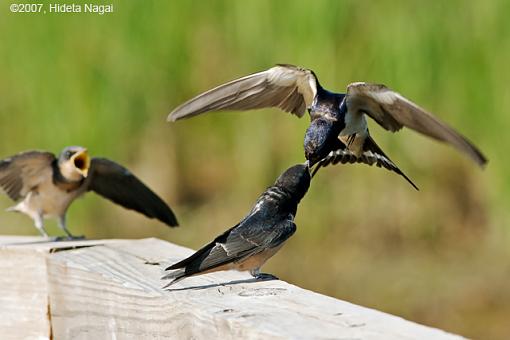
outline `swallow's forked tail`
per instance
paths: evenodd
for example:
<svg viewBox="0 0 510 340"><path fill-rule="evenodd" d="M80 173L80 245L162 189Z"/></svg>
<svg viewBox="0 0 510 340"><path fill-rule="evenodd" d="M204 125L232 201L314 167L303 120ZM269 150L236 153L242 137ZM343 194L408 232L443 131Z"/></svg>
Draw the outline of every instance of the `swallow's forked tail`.
<svg viewBox="0 0 510 340"><path fill-rule="evenodd" d="M165 289L177 282L183 279L204 271L200 269L200 265L210 252L215 243L216 240L206 245L200 249L190 256L166 268L165 271L172 271L164 275L161 279L164 280L169 279L173 280L166 285L162 288Z"/></svg>
<svg viewBox="0 0 510 340"><path fill-rule="evenodd" d="M160 279L164 280L171 279L173 280L171 281L161 288L165 289L177 282L187 277L188 276L185 272L186 268L179 268L179 269L172 271L172 272L165 275Z"/></svg>
<svg viewBox="0 0 510 340"><path fill-rule="evenodd" d="M412 180L403 173L388 156L384 153L370 136L368 136L363 147L363 151L359 157L353 152L347 148L343 149L338 149L330 152L327 156L317 163L312 171L312 178L318 172L321 167L325 167L331 164L335 164L340 163L344 164L351 163L362 163L372 166L374 163L377 167L381 167L394 172L401 176L419 192L419 188L412 182Z"/></svg>

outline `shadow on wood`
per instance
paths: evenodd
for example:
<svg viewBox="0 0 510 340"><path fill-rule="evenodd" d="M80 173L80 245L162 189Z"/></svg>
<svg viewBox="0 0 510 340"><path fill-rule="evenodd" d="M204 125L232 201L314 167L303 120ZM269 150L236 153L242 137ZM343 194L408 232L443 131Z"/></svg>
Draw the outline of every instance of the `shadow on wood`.
<svg viewBox="0 0 510 340"><path fill-rule="evenodd" d="M160 279L164 267L189 255L193 251L158 239L77 241L71 242L41 242L42 238L14 237L0 237L0 304L1 308L0 331L3 339L156 339L196 339L308 339L312 338L333 339L461 339L457 336L411 322L404 319L305 290L282 281L255 281L249 274L230 271L189 278L174 285L171 291L162 291L164 283Z"/></svg>

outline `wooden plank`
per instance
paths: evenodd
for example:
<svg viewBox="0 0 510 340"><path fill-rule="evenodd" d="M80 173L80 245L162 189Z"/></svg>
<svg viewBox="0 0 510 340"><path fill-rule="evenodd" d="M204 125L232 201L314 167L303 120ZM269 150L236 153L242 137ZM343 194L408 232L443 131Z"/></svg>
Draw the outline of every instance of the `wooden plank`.
<svg viewBox="0 0 510 340"><path fill-rule="evenodd" d="M33 305L43 304L34 311L28 310L24 320L35 320L49 310L46 326L38 325L39 335L48 337L50 325L54 339L215 339L313 339L461 339L461 337L411 322L404 319L308 291L282 281L255 282L248 274L229 271L190 278L177 283L171 291L163 291L160 279L164 265L181 259L190 254L191 250L156 239L133 240L81 241L82 248L71 249L69 244L49 243L36 245L0 246L0 268L4 268L5 252L17 257L18 268L38 267L37 279L46 276L46 285L24 285L13 277L10 285L20 285L19 292L48 297L34 301ZM1 312L9 313L9 309Z"/></svg>
<svg viewBox="0 0 510 340"><path fill-rule="evenodd" d="M0 304L1 308L0 327L0 338L5 340L12 339L51 339L51 328L47 260L51 250L57 248L74 247L80 244L93 244L97 241L90 241L51 243L46 242L40 237L12 236L1 236L0 241L0 288Z"/></svg>
<svg viewBox="0 0 510 340"><path fill-rule="evenodd" d="M1 308L0 327L1 339L48 339L50 335L50 328L48 304L48 291L45 255L28 249L22 250L16 250L0 248L0 304Z"/></svg>

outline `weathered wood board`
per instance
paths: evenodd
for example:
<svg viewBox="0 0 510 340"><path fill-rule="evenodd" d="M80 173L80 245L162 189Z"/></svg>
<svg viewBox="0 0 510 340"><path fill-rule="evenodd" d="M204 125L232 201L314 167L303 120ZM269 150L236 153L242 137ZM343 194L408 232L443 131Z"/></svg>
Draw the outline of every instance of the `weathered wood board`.
<svg viewBox="0 0 510 340"><path fill-rule="evenodd" d="M181 259L190 254L191 250L156 239L79 241L73 242L41 242L40 238L19 238L0 237L0 304L1 308L0 329L1 339L253 339L461 339L461 337L405 320L401 318L305 290L282 281L255 282L249 274L229 271L190 278L174 285L171 291L162 291L163 283L160 279L164 265Z"/></svg>

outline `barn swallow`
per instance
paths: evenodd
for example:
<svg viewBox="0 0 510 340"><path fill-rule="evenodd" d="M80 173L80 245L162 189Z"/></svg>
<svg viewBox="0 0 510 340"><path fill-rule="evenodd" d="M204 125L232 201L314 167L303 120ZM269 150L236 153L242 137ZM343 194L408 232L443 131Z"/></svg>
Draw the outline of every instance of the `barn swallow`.
<svg viewBox="0 0 510 340"><path fill-rule="evenodd" d="M195 97L176 108L168 117L169 122L194 116L210 111L233 110L246 110L275 107L301 118L308 110L311 121L305 135L304 144L305 156L311 167L316 164L320 167L347 159L347 154L351 163L378 164L402 176L417 189L411 181L380 148L370 136L366 118L366 114L387 130L395 132L405 126L427 136L452 145L472 158L478 165L483 166L487 161L484 155L468 140L446 124L398 93L393 91L384 85L359 82L351 83L347 88L347 93L333 93L323 88L312 70L286 64L279 64L270 69L240 78L214 88ZM326 157L325 162L319 162Z"/></svg>
<svg viewBox="0 0 510 340"><path fill-rule="evenodd" d="M40 151L27 151L0 161L0 186L12 200L20 202L6 210L24 213L33 219L36 227L42 236L49 237L43 226L43 219L50 217L57 218L59 227L66 233L69 238L74 238L66 226L66 212L71 203L80 196L91 190L104 197L126 208L135 210L150 218L155 218L170 226L177 226L177 220L171 209L152 191L128 170L122 166L110 160L103 158L90 158L86 149L79 146L71 146L64 149L57 158L53 153Z"/></svg>
<svg viewBox="0 0 510 340"><path fill-rule="evenodd" d="M234 269L240 271L250 271L251 275L257 278L273 277L272 275L260 273L260 267L281 248L284 242L293 235L296 230L294 219L298 204L308 190L311 178L308 163L293 166L286 170L276 181L273 186L269 187L259 198L250 212L242 221L219 236L189 257L168 267L165 271L172 271L161 279L173 279L165 288L187 277L218 271Z"/></svg>

